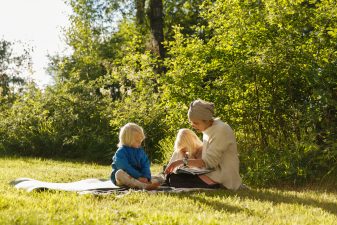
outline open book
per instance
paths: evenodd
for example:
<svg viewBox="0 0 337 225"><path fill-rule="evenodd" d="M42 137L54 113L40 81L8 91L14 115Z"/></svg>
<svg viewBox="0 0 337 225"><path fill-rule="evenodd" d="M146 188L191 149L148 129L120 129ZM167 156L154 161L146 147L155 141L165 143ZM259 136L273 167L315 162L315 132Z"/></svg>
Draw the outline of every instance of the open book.
<svg viewBox="0 0 337 225"><path fill-rule="evenodd" d="M200 175L209 173L215 170L211 169L201 168L193 167L182 167L178 168L175 172L177 174L185 174Z"/></svg>

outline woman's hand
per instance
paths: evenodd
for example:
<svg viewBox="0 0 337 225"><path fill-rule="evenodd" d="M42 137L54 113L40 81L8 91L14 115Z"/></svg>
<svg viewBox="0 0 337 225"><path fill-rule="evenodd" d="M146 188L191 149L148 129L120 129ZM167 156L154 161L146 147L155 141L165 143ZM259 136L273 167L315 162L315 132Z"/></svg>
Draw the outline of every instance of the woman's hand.
<svg viewBox="0 0 337 225"><path fill-rule="evenodd" d="M183 161L181 160L177 160L169 164L166 168L164 172L166 174L172 173L176 167L177 167L183 164Z"/></svg>
<svg viewBox="0 0 337 225"><path fill-rule="evenodd" d="M183 161L184 160L176 160L167 166L164 172L166 174L172 173L176 167L177 167L184 164ZM203 160L201 159L188 159L188 161L187 166L192 167L199 167L197 168L205 167L205 164Z"/></svg>

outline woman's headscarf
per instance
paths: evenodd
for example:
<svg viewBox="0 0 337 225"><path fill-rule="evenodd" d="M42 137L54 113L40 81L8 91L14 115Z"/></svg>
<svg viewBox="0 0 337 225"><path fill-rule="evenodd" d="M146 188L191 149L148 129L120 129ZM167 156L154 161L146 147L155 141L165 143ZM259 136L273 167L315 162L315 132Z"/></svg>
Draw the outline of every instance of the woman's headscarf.
<svg viewBox="0 0 337 225"><path fill-rule="evenodd" d="M190 105L188 112L188 117L191 121L191 119L208 120L212 120L214 117L214 105L213 103L198 99L198 100L193 101Z"/></svg>

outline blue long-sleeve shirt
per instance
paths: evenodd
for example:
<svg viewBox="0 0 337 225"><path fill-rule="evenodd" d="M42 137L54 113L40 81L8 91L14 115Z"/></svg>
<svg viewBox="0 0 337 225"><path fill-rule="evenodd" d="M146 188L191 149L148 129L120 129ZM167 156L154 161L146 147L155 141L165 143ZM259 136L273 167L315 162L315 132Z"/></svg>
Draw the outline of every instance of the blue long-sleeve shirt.
<svg viewBox="0 0 337 225"><path fill-rule="evenodd" d="M112 159L112 172L111 177L112 181L116 184L115 173L120 169L124 170L127 173L134 178L137 179L140 177L144 177L148 179L149 181L151 180L150 163L150 162L143 148L136 148L125 146L121 146L123 147L118 148L114 155Z"/></svg>

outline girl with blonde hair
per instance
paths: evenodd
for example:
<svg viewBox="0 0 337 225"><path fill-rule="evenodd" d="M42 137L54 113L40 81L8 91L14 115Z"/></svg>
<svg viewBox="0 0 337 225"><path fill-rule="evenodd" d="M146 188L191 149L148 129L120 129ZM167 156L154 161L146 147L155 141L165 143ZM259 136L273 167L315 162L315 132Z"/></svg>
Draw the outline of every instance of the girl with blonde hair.
<svg viewBox="0 0 337 225"><path fill-rule="evenodd" d="M144 150L141 146L141 144L145 137L142 127L141 127L134 123L128 123L120 129L119 138L118 148L114 155L112 159L112 171L111 178L114 184L121 186L125 186L133 188L137 188L150 190L155 189L160 185L156 182L151 182L150 162Z"/></svg>
<svg viewBox="0 0 337 225"><path fill-rule="evenodd" d="M188 158L195 159L201 158L202 148L202 142L199 138L192 130L185 128L179 130L174 144L174 152L169 162L169 164L174 161L180 159Z"/></svg>

